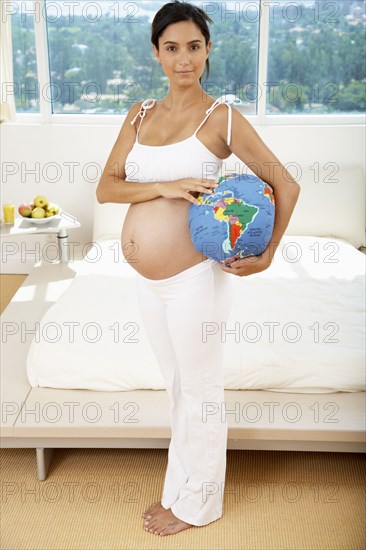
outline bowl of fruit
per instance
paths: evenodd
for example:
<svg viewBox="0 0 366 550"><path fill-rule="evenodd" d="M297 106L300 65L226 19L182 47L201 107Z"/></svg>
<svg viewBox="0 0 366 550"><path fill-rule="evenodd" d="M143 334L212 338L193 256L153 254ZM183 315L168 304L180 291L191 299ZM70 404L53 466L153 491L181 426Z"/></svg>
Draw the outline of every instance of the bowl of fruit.
<svg viewBox="0 0 366 550"><path fill-rule="evenodd" d="M18 206L18 212L22 218L24 218L30 222L34 224L39 225L44 224L48 222L52 219L60 219L61 210L57 204L49 202L45 196L39 195L34 198L33 202L29 203L24 203Z"/></svg>

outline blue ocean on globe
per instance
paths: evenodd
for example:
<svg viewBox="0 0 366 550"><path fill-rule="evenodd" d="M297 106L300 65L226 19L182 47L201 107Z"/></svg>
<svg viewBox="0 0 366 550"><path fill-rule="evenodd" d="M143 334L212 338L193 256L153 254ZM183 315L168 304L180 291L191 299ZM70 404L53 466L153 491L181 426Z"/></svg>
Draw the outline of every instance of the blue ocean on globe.
<svg viewBox="0 0 366 550"><path fill-rule="evenodd" d="M266 248L271 238L273 230L275 217L275 201L273 189L265 182L255 175L232 173L218 178L219 186L210 193L202 193L197 198L200 202L199 206L191 203L189 209L189 227L191 239L196 250L202 253L209 258L222 262L234 256L240 258L260 255Z"/></svg>

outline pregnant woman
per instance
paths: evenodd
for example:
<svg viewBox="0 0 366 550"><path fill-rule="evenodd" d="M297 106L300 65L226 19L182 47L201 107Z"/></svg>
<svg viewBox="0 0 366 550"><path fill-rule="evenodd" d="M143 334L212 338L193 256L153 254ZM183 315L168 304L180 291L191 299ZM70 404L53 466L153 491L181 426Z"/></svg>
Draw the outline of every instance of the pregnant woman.
<svg viewBox="0 0 366 550"><path fill-rule="evenodd" d="M215 100L203 91L200 81L206 65L209 71L210 33L206 22L213 22L203 10L186 2L175 1L166 4L157 12L152 23L151 41L154 54L170 82L169 91L165 98L158 101L152 98L135 104L131 107L107 162L96 192L99 203L131 203L121 233L121 246L125 258L135 270L140 308L144 325L164 378L170 402L172 434L168 454L168 463L161 502L151 504L143 513L145 530L164 536L192 527L206 525L222 517L226 464L227 434L226 415L204 413L224 408L223 350L219 331L204 333L208 324L220 328L228 318L233 301L232 279L228 273L242 277L267 269L288 223L299 193L299 186L239 112L220 99ZM225 265L208 258L195 250L189 234L188 209L200 192L210 193L215 187L223 162L232 152L244 162L255 162L257 175L273 187L276 198L276 219L272 239L264 253L254 259L228 260Z"/></svg>

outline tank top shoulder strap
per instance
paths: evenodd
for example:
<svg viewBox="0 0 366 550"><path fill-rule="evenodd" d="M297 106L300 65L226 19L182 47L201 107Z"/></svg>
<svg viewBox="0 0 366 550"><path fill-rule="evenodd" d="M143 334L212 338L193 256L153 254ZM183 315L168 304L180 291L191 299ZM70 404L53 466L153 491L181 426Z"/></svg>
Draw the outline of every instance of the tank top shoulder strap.
<svg viewBox="0 0 366 550"><path fill-rule="evenodd" d="M152 98L147 98L149 99L144 100L140 108L140 109L130 124L133 126L138 116L141 118L136 134L136 140L137 142L139 130L141 126L143 118L146 116L146 111L154 107L156 103L156 99Z"/></svg>
<svg viewBox="0 0 366 550"><path fill-rule="evenodd" d="M222 96L217 99L206 112L206 116L194 133L195 136L199 130L216 107L220 104L226 104L228 108L228 124L227 141L227 145L230 145L231 141L232 114L232 111L230 105L232 103L241 103L241 100L236 98L234 99L230 98L226 98L226 96Z"/></svg>

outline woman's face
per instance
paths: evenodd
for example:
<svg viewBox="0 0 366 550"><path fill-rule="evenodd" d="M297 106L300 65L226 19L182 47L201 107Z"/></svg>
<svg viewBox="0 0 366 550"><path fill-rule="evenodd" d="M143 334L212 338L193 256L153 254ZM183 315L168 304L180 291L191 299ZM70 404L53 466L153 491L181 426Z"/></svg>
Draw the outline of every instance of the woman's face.
<svg viewBox="0 0 366 550"><path fill-rule="evenodd" d="M205 38L198 27L191 21L182 21L168 26L159 38L159 53L154 45L152 45L155 56L161 63L164 72L171 82L175 82L179 85L191 84L196 81L203 75L205 68L205 63L211 48L211 41L205 46Z"/></svg>

